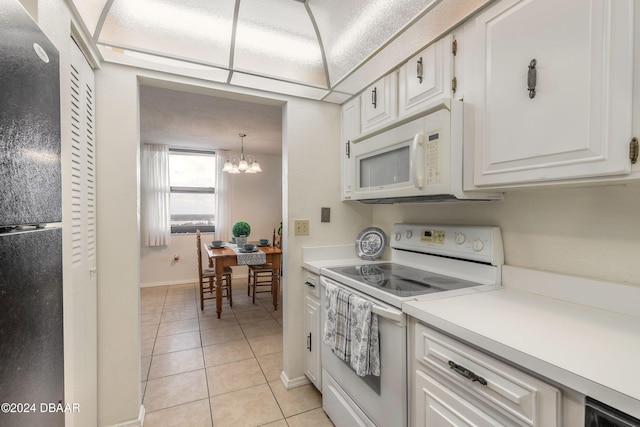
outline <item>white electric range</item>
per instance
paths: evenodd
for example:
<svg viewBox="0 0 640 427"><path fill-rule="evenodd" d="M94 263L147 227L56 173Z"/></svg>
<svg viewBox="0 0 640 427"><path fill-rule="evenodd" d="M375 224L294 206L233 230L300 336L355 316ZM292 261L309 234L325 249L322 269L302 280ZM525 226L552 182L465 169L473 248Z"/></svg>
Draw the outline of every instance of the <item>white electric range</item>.
<svg viewBox="0 0 640 427"><path fill-rule="evenodd" d="M326 314L326 285L332 284L373 302L372 312L378 315L381 368L380 376L359 376L344 362L334 355L327 345L322 346L323 408L337 427L359 425L385 427L408 426L407 356L406 316L401 310L403 302L441 298L496 289L501 286L501 267L504 261L501 233L498 227L426 225L414 224L395 224L389 241L392 251L391 261L321 268L322 323Z"/></svg>

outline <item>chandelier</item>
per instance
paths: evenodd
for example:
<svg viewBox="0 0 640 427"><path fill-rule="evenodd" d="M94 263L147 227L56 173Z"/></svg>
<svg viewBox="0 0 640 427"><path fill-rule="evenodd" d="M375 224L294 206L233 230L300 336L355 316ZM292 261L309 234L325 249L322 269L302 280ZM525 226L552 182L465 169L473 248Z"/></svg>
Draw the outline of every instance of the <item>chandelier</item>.
<svg viewBox="0 0 640 427"><path fill-rule="evenodd" d="M263 172L254 156L249 155L245 156L243 148L243 140L246 134L242 133L237 134L241 139L241 151L240 155L231 154L227 159L223 167L223 172L227 172L233 174L238 174L242 172L247 173L254 173Z"/></svg>

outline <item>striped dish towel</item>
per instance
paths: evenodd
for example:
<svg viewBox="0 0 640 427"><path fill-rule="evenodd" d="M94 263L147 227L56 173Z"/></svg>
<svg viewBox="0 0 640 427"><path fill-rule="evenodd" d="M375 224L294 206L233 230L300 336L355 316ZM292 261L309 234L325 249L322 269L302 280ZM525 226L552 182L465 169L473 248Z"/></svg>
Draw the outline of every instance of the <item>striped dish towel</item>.
<svg viewBox="0 0 640 427"><path fill-rule="evenodd" d="M323 340L337 357L349 364L359 376L373 375L380 376L380 363L378 317L371 312L372 303L354 294L327 283L326 290L326 305L325 326Z"/></svg>

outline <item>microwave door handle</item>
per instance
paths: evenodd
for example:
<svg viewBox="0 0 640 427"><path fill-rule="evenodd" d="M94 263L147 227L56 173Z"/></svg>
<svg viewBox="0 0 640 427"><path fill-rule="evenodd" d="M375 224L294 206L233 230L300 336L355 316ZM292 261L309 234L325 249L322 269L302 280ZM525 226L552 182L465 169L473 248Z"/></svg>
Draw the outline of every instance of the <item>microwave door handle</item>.
<svg viewBox="0 0 640 427"><path fill-rule="evenodd" d="M417 133L414 137L412 144L411 162L413 163L413 170L414 186L417 188L423 188L424 165L425 161L424 156L424 133ZM418 155L418 151L420 151L420 155Z"/></svg>

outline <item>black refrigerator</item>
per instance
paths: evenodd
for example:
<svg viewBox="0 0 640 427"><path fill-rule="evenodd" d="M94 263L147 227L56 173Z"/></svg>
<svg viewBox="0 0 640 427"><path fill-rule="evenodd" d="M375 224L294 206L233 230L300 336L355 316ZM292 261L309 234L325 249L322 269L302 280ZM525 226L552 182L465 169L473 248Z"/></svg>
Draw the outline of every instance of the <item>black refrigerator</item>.
<svg viewBox="0 0 640 427"><path fill-rule="evenodd" d="M0 427L64 426L63 314L62 295L62 229L60 139L60 77L58 52L17 0L0 0L0 405Z"/></svg>

